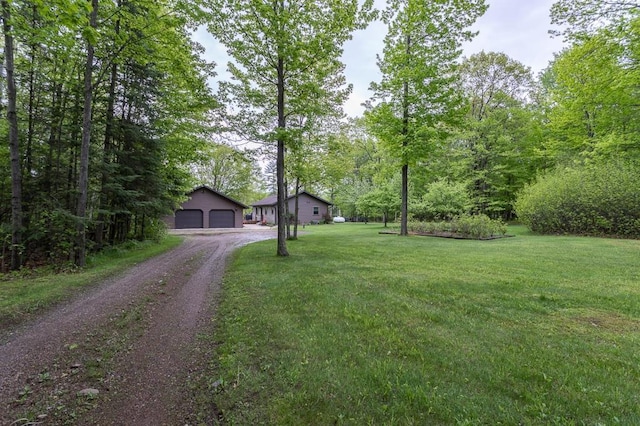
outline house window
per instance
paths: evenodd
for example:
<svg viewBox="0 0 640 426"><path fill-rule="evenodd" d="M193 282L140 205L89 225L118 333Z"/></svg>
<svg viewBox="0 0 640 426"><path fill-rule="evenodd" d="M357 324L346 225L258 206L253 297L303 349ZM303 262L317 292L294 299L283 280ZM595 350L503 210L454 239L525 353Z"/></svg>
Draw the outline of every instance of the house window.
<svg viewBox="0 0 640 426"><path fill-rule="evenodd" d="M319 215L319 208L318 206L314 206L313 209L313 215Z"/></svg>

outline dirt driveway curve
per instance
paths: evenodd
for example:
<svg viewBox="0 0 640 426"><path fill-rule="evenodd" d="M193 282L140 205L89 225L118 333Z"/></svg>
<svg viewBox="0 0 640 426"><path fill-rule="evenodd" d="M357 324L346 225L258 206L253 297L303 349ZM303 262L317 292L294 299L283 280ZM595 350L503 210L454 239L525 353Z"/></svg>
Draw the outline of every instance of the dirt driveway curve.
<svg viewBox="0 0 640 426"><path fill-rule="evenodd" d="M137 265L123 274L99 284L68 303L58 307L31 323L5 334L0 341L0 424L29 424L25 416L30 415L40 424L147 425L184 425L205 420L194 403L198 391L190 382L194 376L202 373L209 348L202 348L196 335L211 326L221 285L221 278L229 256L235 248L248 243L276 237L274 232L254 230L210 235L191 234L178 248ZM215 406L203 415L215 415Z"/></svg>

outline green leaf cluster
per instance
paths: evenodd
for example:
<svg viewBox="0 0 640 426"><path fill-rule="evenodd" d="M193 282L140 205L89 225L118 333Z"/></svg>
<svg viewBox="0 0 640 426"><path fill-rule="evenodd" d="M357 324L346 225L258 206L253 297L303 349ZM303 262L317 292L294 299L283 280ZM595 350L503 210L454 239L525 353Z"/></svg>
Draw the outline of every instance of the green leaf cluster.
<svg viewBox="0 0 640 426"><path fill-rule="evenodd" d="M467 212L471 209L473 202L467 189L467 185L463 182L451 182L445 179L440 179L428 185L427 191L422 197L420 201L412 205L410 210L414 217L419 220L450 220L454 217Z"/></svg>
<svg viewBox="0 0 640 426"><path fill-rule="evenodd" d="M393 157L397 158L401 165L414 165L433 151L433 144L451 131L450 126L460 121L462 101L457 70L461 43L471 39L473 33L467 29L487 9L483 0L469 0L454 2L441 0L428 2L405 0L389 1L383 15L383 20L388 26L388 32L385 38L383 53L377 62L383 77L381 81L370 84L374 94L371 109L367 112L372 132L378 136Z"/></svg>
<svg viewBox="0 0 640 426"><path fill-rule="evenodd" d="M232 60L226 65L233 78L220 84L220 97L227 108L224 114L228 123L227 130L254 142L268 142L283 141L294 149L300 142L300 136L313 125L315 118L339 113L340 107L351 91L351 86L347 85L343 73L344 66L340 61L344 43L351 38L352 31L365 25L372 17L372 4L369 0L360 7L356 0L342 1L301 1L209 0L205 3L210 9L209 31L225 46Z"/></svg>
<svg viewBox="0 0 640 426"><path fill-rule="evenodd" d="M399 211L400 207L400 196L397 185L393 185L391 181L389 184L375 188L370 191L360 195L357 200L356 205L358 211L368 216L374 216L378 215L383 217L383 221L386 223L393 214Z"/></svg>
<svg viewBox="0 0 640 426"><path fill-rule="evenodd" d="M640 18L633 14L622 20L577 39L569 48L559 54L543 77L547 109L546 118L548 131L544 149L545 154L555 159L557 164L569 162L575 159L602 159L619 157L638 158L640 134L640 111L638 107L640 76Z"/></svg>

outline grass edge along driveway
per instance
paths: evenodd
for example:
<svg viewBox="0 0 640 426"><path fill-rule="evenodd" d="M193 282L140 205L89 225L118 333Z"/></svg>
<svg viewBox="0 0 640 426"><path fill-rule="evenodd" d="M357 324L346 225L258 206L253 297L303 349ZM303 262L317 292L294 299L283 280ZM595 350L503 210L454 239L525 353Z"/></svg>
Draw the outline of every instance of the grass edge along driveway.
<svg viewBox="0 0 640 426"><path fill-rule="evenodd" d="M214 340L217 346L210 377L212 399L224 421L235 424L640 424L640 241L558 236L535 236L519 226L508 230L518 237L489 241L474 241L380 235L381 225L339 224L307 228L308 234L290 244L291 258L274 257L274 241L256 243L240 249L225 278Z"/></svg>
<svg viewBox="0 0 640 426"><path fill-rule="evenodd" d="M0 276L0 337L10 327L23 323L61 302L68 300L78 293L85 290L107 278L115 275L140 262L169 250L182 243L183 239L177 236L167 236L159 242L149 241L142 242L130 241L121 245L108 248L100 253L89 256L86 268L79 269L59 270L53 267L30 270L25 267L23 270Z"/></svg>

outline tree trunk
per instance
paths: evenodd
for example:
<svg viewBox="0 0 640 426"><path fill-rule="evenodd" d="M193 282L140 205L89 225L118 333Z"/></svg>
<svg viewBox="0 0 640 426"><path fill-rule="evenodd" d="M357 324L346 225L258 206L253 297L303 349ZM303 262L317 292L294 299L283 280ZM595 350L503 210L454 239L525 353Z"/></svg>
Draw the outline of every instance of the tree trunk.
<svg viewBox="0 0 640 426"><path fill-rule="evenodd" d="M299 177L296 178L295 191L295 195L294 218L294 225L293 240L297 239L298 224L299 220L298 221L299 209L299 199L300 185L300 181Z"/></svg>
<svg viewBox="0 0 640 426"><path fill-rule="evenodd" d="M106 121L103 152L103 169L101 175L100 207L96 227L96 245L98 249L102 247L104 238L106 224L108 215L107 214L109 199L109 194L104 189L109 181L109 165L111 157L114 121L115 114L114 110L115 106L115 94L118 72L118 65L114 61L111 66L111 73L106 115ZM115 33L116 39L120 34L120 18L115 23ZM122 2L118 0L116 6L118 10L122 8Z"/></svg>
<svg viewBox="0 0 640 426"><path fill-rule="evenodd" d="M407 236L408 234L408 172L409 166L406 164L402 166L402 187L401 210L401 230L400 235Z"/></svg>
<svg viewBox="0 0 640 426"><path fill-rule="evenodd" d="M406 158L406 154L403 149L402 181L401 200L401 222L400 235L404 236L408 236L408 159ZM406 148L408 144L409 110L409 86L406 80L403 85L403 116L402 120L403 148ZM406 52L408 57L410 53L411 37L407 34L406 41Z"/></svg>
<svg viewBox="0 0 640 426"><path fill-rule="evenodd" d="M286 244L286 233L285 204L286 200L285 193L284 177L285 171L285 147L284 132L286 125L285 111L284 110L285 105L284 86L285 82L284 75L284 63L282 58L278 58L277 75L278 79L277 84L278 98L277 102L278 114L278 130L280 131L277 138L277 153L276 166L277 188L277 256L289 256Z"/></svg>
<svg viewBox="0 0 640 426"><path fill-rule="evenodd" d="M92 81L93 75L92 71L94 59L94 47L92 42L87 40L87 49L86 66L84 76L84 98L83 115L82 134L78 186L79 193L77 207L77 215L78 219L77 230L76 265L80 267L84 267L86 263L86 211L88 195L88 173L91 130L92 102ZM92 10L90 16L90 25L94 30L97 25L98 0L92 0Z"/></svg>
<svg viewBox="0 0 640 426"><path fill-rule="evenodd" d="M96 246L99 250L103 244L105 228L105 224L107 220L107 214L109 197L105 188L109 181L109 166L110 160L111 142L113 135L115 92L117 73L117 64L113 62L111 72L109 94L107 103L106 120L103 153L103 169L101 175L100 207L96 226ZM116 34L119 34L119 19L116 23Z"/></svg>
<svg viewBox="0 0 640 426"><path fill-rule="evenodd" d="M3 25L4 39L5 67L6 71L8 104L7 109L7 118L9 126L9 137L11 172L12 191L11 204L11 223L12 235L11 258L11 269L16 270L20 268L22 263L21 255L22 235L22 177L21 173L16 102L17 97L14 73L14 48L11 24L11 12L9 4L7 0L1 0Z"/></svg>
<svg viewBox="0 0 640 426"><path fill-rule="evenodd" d="M286 229L286 239L289 240L291 239L291 226L290 215L288 199L289 199L288 188L288 181L285 179L284 185L285 189L285 207ZM286 147L285 149L285 155L286 153Z"/></svg>

